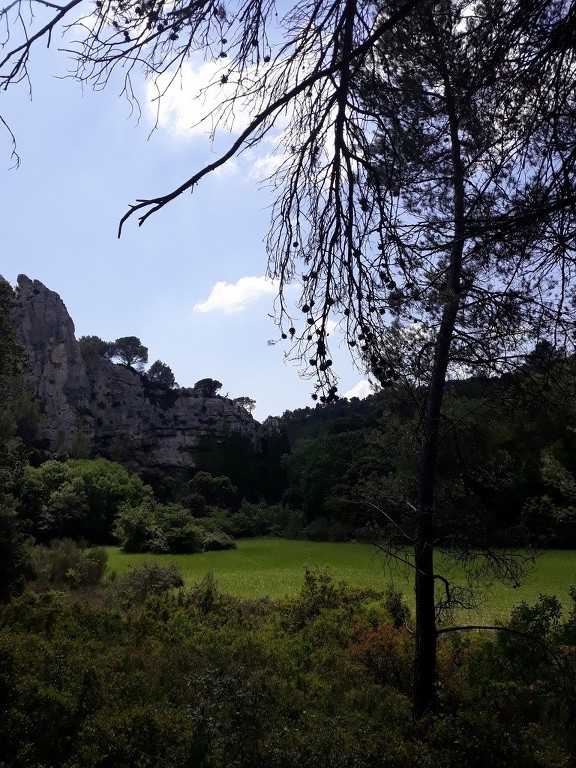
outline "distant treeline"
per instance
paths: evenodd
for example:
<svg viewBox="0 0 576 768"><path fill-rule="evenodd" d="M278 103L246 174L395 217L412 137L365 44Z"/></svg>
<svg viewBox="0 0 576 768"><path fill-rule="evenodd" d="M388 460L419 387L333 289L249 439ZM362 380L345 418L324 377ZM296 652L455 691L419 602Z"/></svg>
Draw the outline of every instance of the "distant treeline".
<svg viewBox="0 0 576 768"><path fill-rule="evenodd" d="M192 552L207 548L229 548L236 537L270 535L327 540L369 539L390 534L391 523L410 533L410 504L415 492L417 446L421 403L418 392L393 387L362 400L345 400L286 413L268 424L259 452L245 437L231 431L204 438L193 456L197 469L171 473L158 469L125 467L104 458L78 459L34 451L21 430L11 487L22 532L41 543L65 537L97 544L120 542L127 551ZM551 363L546 370L521 370L515 377L453 381L445 397L436 502L439 512L438 537L459 537L483 545L503 544L569 547L576 546L575 508L576 504L576 419L572 361Z"/></svg>

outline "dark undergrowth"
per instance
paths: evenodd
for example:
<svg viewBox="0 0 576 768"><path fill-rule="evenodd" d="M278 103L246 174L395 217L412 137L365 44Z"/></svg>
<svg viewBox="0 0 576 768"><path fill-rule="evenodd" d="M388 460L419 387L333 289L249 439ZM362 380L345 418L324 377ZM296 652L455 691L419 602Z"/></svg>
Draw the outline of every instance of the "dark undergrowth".
<svg viewBox="0 0 576 768"><path fill-rule="evenodd" d="M437 713L415 724L411 714L411 678L413 643L409 614L396 594L349 588L334 582L325 571L306 571L303 588L295 598L282 601L237 599L222 593L210 576L190 590L150 589L129 599L116 587L116 596L87 591L27 593L0 608L0 762L1 768L291 768L295 766L321 768L460 768L485 767L560 768L574 765L576 697L576 618L572 607L563 615L555 598L542 598L535 606L521 605L511 615L507 631L449 633L440 638L438 706Z"/></svg>

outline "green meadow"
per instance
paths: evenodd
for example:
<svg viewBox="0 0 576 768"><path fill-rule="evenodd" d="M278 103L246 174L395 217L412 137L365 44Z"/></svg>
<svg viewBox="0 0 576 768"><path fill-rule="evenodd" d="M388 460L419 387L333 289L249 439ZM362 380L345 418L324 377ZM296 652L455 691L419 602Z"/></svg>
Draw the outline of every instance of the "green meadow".
<svg viewBox="0 0 576 768"><path fill-rule="evenodd" d="M327 567L337 581L343 580L349 585L383 590L390 584L403 592L408 603L412 605L412 587L409 570L383 554L370 544L356 543L331 543L260 538L239 540L237 550L186 555L125 554L115 547L108 548L108 570L121 574L130 568L152 560L176 564L188 586L192 586L208 573L212 574L223 591L241 597L252 598L265 597L278 598L295 594L302 587L304 567ZM477 585L481 603L475 613L466 612L468 620L474 616L485 621L507 618L512 607L522 601L535 602L541 594L555 594L565 606L569 605L569 587L576 582L576 550L552 550L539 555L533 568L516 589L500 583ZM457 582L462 576L456 572L452 576Z"/></svg>

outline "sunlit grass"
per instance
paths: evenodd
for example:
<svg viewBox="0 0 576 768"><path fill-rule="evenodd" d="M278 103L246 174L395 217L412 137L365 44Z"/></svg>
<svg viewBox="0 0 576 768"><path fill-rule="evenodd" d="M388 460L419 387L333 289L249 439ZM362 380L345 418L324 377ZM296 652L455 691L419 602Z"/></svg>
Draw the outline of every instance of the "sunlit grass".
<svg viewBox="0 0 576 768"><path fill-rule="evenodd" d="M276 598L295 594L303 585L303 573L306 566L328 567L336 580L342 580L352 586L370 587L383 591L390 583L403 592L409 604L413 605L413 589L409 573L369 544L351 543L330 543L261 538L240 540L236 550L188 555L146 555L124 554L117 548L108 548L108 569L121 574L129 568L151 560L176 563L188 587L199 581L208 573L212 573L222 590L233 595L252 598L266 596ZM522 601L534 603L540 594L555 594L565 606L569 605L568 587L576 581L576 551L557 550L544 553L538 559L534 569L517 589L497 583L489 587L478 585L482 596L482 603L474 617L485 621L507 618L512 607ZM469 620L475 615L468 613Z"/></svg>

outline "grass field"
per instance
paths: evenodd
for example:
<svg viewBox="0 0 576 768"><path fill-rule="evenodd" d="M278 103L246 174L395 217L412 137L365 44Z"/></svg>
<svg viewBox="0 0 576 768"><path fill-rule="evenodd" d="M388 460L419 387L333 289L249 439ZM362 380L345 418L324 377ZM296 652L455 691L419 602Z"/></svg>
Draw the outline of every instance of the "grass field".
<svg viewBox="0 0 576 768"><path fill-rule="evenodd" d="M189 555L144 555L124 554L117 548L108 548L108 569L121 574L131 567L153 560L176 563L188 587L202 579L205 574L212 573L222 590L239 597L281 597L295 594L303 584L303 573L305 566L327 566L336 580L342 580L352 586L367 586L383 590L390 583L404 592L408 603L413 604L412 585L407 574L391 560L386 558L371 545L356 543L323 543L260 538L239 540L237 550ZM516 590L498 583L484 589L483 602L475 615L484 621L507 618L512 607L522 601L535 602L540 594L555 594L565 606L569 605L568 590L571 584L576 583L576 551L556 551L545 552L538 559L534 570Z"/></svg>

